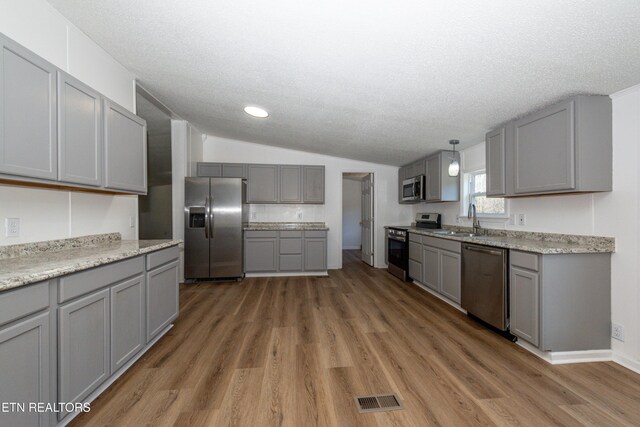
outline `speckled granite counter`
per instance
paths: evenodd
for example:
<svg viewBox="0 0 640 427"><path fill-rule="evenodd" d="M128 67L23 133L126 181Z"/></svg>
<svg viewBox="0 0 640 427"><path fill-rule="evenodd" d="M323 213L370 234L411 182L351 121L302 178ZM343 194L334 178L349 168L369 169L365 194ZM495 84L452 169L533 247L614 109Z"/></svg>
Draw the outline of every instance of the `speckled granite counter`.
<svg viewBox="0 0 640 427"><path fill-rule="evenodd" d="M546 233L527 232L487 229L489 235L479 235L471 237L438 234L425 229L409 227L408 231L412 233L451 240L530 252L544 254L568 254L591 253L611 253L615 251L615 239L608 237L573 235ZM445 227L451 231L458 231L470 233L472 229L465 227Z"/></svg>
<svg viewBox="0 0 640 427"><path fill-rule="evenodd" d="M77 238L50 241L0 247L0 292L20 286L69 274L177 245L182 242L178 240L121 240L118 233L84 236Z"/></svg>
<svg viewBox="0 0 640 427"><path fill-rule="evenodd" d="M256 222L254 223L250 223L243 229L246 231L268 231L289 230L300 231L309 230L329 230L329 229L324 222Z"/></svg>

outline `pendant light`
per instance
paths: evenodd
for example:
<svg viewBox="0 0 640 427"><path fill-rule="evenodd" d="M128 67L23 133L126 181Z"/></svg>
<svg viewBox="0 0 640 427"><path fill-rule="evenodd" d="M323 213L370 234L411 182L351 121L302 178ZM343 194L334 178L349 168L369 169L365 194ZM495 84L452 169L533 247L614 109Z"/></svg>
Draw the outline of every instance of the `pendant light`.
<svg viewBox="0 0 640 427"><path fill-rule="evenodd" d="M455 177L459 175L460 166L455 156L456 151L455 150L456 145L459 144L459 140L453 139L448 141L453 147L453 158L449 165L448 170L448 175L452 177Z"/></svg>

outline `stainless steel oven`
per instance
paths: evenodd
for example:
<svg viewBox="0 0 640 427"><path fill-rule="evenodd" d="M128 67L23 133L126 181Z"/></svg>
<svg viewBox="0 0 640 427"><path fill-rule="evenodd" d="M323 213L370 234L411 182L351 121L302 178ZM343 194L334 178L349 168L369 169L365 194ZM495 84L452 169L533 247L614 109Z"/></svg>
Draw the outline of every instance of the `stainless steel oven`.
<svg viewBox="0 0 640 427"><path fill-rule="evenodd" d="M402 201L425 201L425 175L420 175L415 177L404 180L402 186Z"/></svg>
<svg viewBox="0 0 640 427"><path fill-rule="evenodd" d="M408 237L406 228L402 227L388 227L386 232L387 242L388 271L395 276L402 280L408 280Z"/></svg>

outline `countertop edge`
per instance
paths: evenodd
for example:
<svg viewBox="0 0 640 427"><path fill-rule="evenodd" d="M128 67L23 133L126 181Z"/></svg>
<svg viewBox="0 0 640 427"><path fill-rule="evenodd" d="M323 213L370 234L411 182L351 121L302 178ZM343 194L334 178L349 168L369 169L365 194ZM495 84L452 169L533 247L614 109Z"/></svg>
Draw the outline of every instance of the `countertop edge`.
<svg viewBox="0 0 640 427"><path fill-rule="evenodd" d="M610 254L615 252L615 248L576 245L572 247L572 244L563 244L558 242L544 242L548 244L553 243L557 243L558 248L545 248L535 244L539 241L532 240L527 243L513 243L503 242L496 240L491 240L491 236L466 237L460 236L454 236L437 234L421 230L409 229L408 232L412 233L441 239L482 245L542 254L595 254L608 253Z"/></svg>
<svg viewBox="0 0 640 427"><path fill-rule="evenodd" d="M172 241L160 243L140 249L131 250L113 255L102 257L98 255L93 259L89 261L83 261L52 269L44 270L42 272L26 275L18 275L14 278L0 281L0 293L23 286L79 272L104 265L163 249L170 247L179 245L182 240L170 240Z"/></svg>

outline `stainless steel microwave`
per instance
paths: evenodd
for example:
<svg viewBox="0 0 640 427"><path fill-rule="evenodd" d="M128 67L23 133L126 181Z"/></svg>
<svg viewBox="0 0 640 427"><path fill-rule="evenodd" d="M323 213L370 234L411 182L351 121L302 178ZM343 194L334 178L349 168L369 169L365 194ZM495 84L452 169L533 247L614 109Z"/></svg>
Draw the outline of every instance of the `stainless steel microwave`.
<svg viewBox="0 0 640 427"><path fill-rule="evenodd" d="M415 177L404 180L402 186L402 201L425 201L425 175L420 175Z"/></svg>

